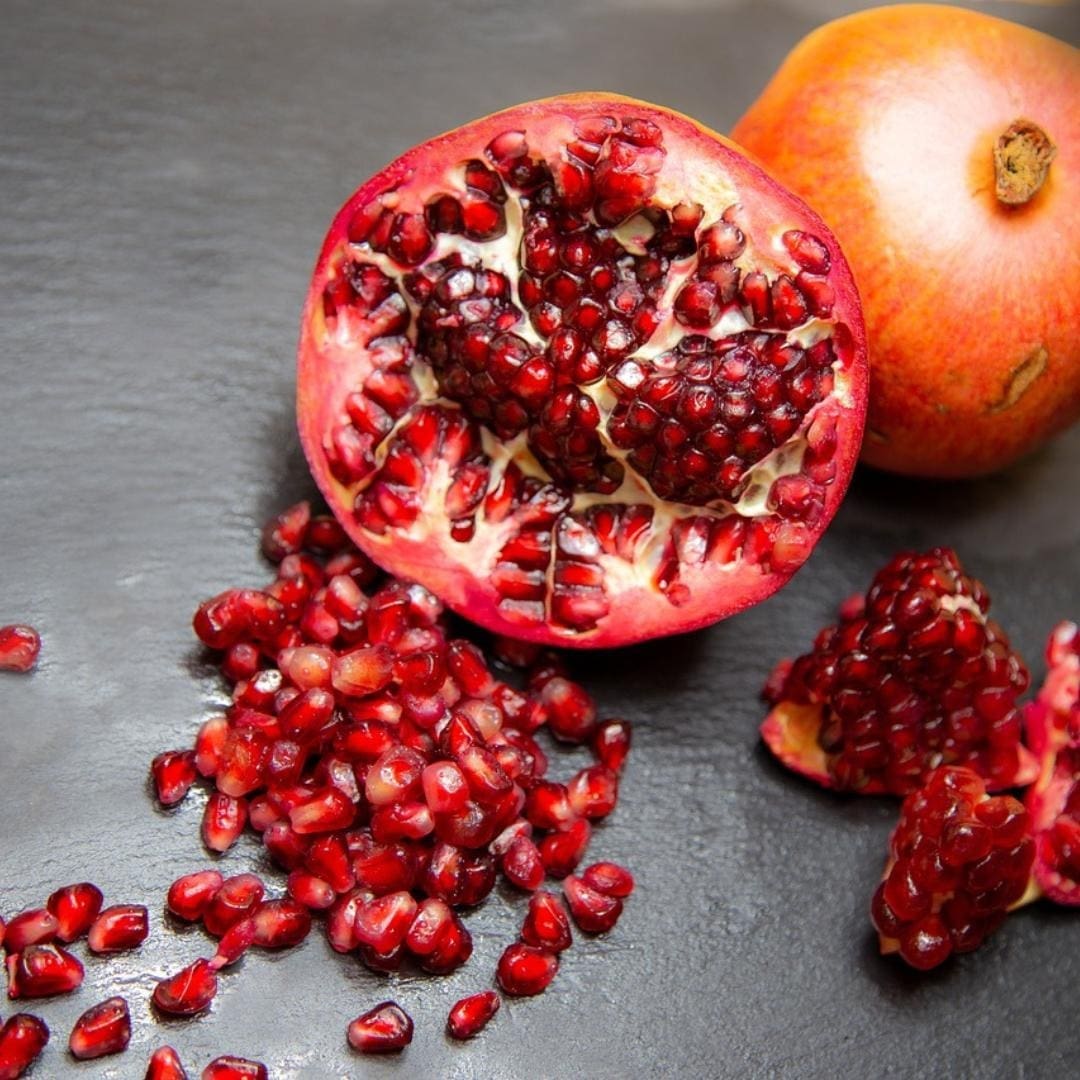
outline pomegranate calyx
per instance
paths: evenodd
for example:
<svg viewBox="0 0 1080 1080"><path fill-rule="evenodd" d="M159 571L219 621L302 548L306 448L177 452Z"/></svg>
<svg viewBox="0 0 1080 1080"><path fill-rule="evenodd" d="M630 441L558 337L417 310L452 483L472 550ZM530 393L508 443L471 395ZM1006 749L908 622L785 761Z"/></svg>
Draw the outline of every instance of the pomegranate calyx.
<svg viewBox="0 0 1080 1080"><path fill-rule="evenodd" d="M1057 147L1043 129L1032 121L1017 117L998 138L993 151L995 175L995 196L1005 206L1019 206L1028 203L1044 185L1051 165L1057 153Z"/></svg>

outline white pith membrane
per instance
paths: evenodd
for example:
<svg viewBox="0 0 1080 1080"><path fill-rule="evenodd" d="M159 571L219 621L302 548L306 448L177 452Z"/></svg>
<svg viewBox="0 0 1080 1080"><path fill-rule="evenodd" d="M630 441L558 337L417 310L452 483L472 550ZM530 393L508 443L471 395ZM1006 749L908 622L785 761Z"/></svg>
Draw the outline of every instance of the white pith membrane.
<svg viewBox="0 0 1080 1080"><path fill-rule="evenodd" d="M608 434L607 422L618 399L606 377L575 387L594 401L602 417L598 432L606 454L622 466L622 481L614 492L574 491L555 483L529 446L529 428L508 439L500 438L440 391L439 376L416 347L421 307L402 282L408 275L456 254L466 266L500 273L510 284L510 302L522 315L508 330L542 353L548 341L536 331L518 293L524 225L521 195L506 182L505 233L489 241L470 240L459 234L437 233L433 248L418 266L402 266L390 256L343 238L327 260L323 284L331 287L354 264L372 265L397 284L410 314L404 336L413 350L409 370L419 397L373 448L374 468L356 482L335 481L353 499L356 520L374 554L403 540L438 550L481 582L516 581L519 568L504 550L526 532L533 546L547 550L541 595L502 595L498 614L521 629L545 624L572 637L586 637L608 613L608 595L647 588L677 607L687 601L689 591L679 580L680 567L706 564L722 574L759 562L761 572L790 571L804 560L814 544L806 523L777 513L771 501L777 479L804 474L804 458L817 430L821 446L834 435L840 414L854 407L849 366L853 350L840 343L834 350L831 391L802 415L797 431L746 470L736 500L696 505L661 499ZM460 462L442 454L442 435L436 439L436 457L424 459L424 478L409 523L372 526L364 516L363 503L378 500L383 467L411 430L419 412L434 407L477 431L488 476L485 494L466 523L452 522L443 507ZM660 324L642 345L612 367L636 359L648 373L686 337L705 337L718 341L748 331L772 334L804 349L836 334L838 319L810 317L786 333L770 322L754 327L751 310L736 296L706 330L685 327L675 316L674 300L698 266L696 254L672 259L664 288L655 308ZM308 331L327 370L360 372L358 381L328 377L334 421L324 429L324 450L332 461L334 430L351 422L344 403L380 365L380 341L365 317L347 306L327 316L316 305ZM666 209L692 201L703 208L698 235L741 201L731 181L715 173L691 182L679 167L660 170L649 208ZM745 251L730 261L743 272L764 271L770 284L782 273L792 279L801 271L781 237L800 222L754 220L744 229ZM437 194L465 195L464 160L410 188L409 181L380 197L384 208L416 214ZM640 210L609 229L629 256L646 253L655 226ZM814 481L820 503L836 472L828 450L819 450ZM541 148L530 146L529 154L541 158L545 149L574 139L572 121L567 118L562 138L545 129ZM520 493L523 478L544 484L541 493ZM481 145L472 155L490 165ZM591 210L585 214L594 227L601 228ZM400 357L400 347L390 347L390 357Z"/></svg>

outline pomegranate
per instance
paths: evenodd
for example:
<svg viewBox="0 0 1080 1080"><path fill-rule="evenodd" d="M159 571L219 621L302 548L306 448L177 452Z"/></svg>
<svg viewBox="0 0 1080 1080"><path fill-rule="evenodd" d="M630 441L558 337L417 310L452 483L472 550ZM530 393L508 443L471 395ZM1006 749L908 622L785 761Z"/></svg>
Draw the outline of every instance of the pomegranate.
<svg viewBox="0 0 1080 1080"><path fill-rule="evenodd" d="M385 1001L349 1023L346 1036L351 1047L363 1053L386 1053L401 1050L413 1040L413 1021L401 1007L392 1001Z"/></svg>
<svg viewBox="0 0 1080 1080"><path fill-rule="evenodd" d="M188 1075L184 1069L178 1054L173 1047L165 1046L154 1051L149 1060L144 1080L188 1080Z"/></svg>
<svg viewBox="0 0 1080 1080"><path fill-rule="evenodd" d="M128 1005L124 998L116 996L91 1007L82 1014L76 1022L69 1039L69 1049L73 1056L80 1060L93 1059L121 1052L126 1049L131 1036L131 1025Z"/></svg>
<svg viewBox="0 0 1080 1080"><path fill-rule="evenodd" d="M845 602L839 622L818 633L812 652L781 664L765 689L774 706L761 727L765 743L783 764L827 787L863 793L905 794L917 788L930 770L941 764L964 764L976 770L994 790L1027 784L1036 776L1037 764L1021 742L1021 716L1015 700L1028 686L1028 672L1000 627L986 616L991 600L982 583L966 575L953 551L939 547L924 554L902 553L877 573L865 596Z"/></svg>
<svg viewBox="0 0 1080 1080"><path fill-rule="evenodd" d="M259 1062L230 1055L226 1055L215 1059L208 1064L201 1074L201 1080L268 1080L269 1074L266 1066Z"/></svg>
<svg viewBox="0 0 1080 1080"><path fill-rule="evenodd" d="M526 104L469 124L409 151L359 188L334 219L319 256L303 314L298 367L298 430L313 474L351 539L385 569L419 582L471 620L510 637L582 647L611 646L692 629L738 612L780 588L805 560L842 499L859 448L866 395L864 333L857 294L843 256L823 222L721 137L669 110L608 94L581 94ZM222 604L212 612L204 639L222 649L234 641L233 625L266 636L277 613Z"/></svg>
<svg viewBox="0 0 1080 1080"><path fill-rule="evenodd" d="M87 881L63 887L53 892L48 899L47 908L57 921L56 937L66 943L76 940L87 933L99 914L103 901L103 894L98 887Z"/></svg>
<svg viewBox="0 0 1080 1080"><path fill-rule="evenodd" d="M471 1039L482 1031L498 1011L502 1001L495 991L488 990L471 995L460 1000L450 1009L447 1025L447 1033L453 1038L459 1040Z"/></svg>
<svg viewBox="0 0 1080 1080"><path fill-rule="evenodd" d="M149 932L149 919L147 907L140 905L117 905L102 911L89 929L87 940L90 951L98 954L122 952L138 947L146 938Z"/></svg>
<svg viewBox="0 0 1080 1080"><path fill-rule="evenodd" d="M1076 49L1036 31L976 12L941 6L901 5L857 13L818 29L797 46L731 134L783 182L809 200L835 230L854 271L866 313L872 375L864 460L897 473L960 478L994 471L1031 450L1080 416L1080 253L1074 240L1080 221L1080 65Z"/></svg>
<svg viewBox="0 0 1080 1080"><path fill-rule="evenodd" d="M1040 775L1026 794L1026 806L1031 815L1036 844L1035 879L1045 895L1055 902L1073 906L1080 906L1080 629L1075 623L1063 622L1051 634L1046 653L1049 672L1036 700L1027 706L1025 720L1029 744L1041 761Z"/></svg>
<svg viewBox="0 0 1080 1080"><path fill-rule="evenodd" d="M23 672L30 671L36 665L41 645L40 636L32 627L17 624L0 627L0 670Z"/></svg>
<svg viewBox="0 0 1080 1080"><path fill-rule="evenodd" d="M874 895L870 915L879 934L882 953L897 952L910 965L924 971L940 964L954 952L972 951L1002 923L1009 909L1033 898L1028 886L1036 846L1029 835L1030 821L1027 811L1013 796L987 796L985 782L969 768L944 766L932 772L922 788L907 796L902 806L900 820L890 840L890 858L881 884Z"/></svg>
<svg viewBox="0 0 1080 1080"><path fill-rule="evenodd" d="M41 1053L48 1041L50 1032L44 1021L30 1014L18 1013L9 1017L6 1023L0 1025L0 1080L17 1080L26 1072Z"/></svg>

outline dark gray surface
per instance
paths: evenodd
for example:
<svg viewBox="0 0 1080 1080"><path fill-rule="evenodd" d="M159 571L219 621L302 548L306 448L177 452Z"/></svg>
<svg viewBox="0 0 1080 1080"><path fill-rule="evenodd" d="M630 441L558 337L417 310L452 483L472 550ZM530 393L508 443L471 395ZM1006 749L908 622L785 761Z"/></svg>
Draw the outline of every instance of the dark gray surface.
<svg viewBox="0 0 1080 1080"><path fill-rule="evenodd" d="M996 611L1040 677L1042 640L1055 619L1080 615L1080 429L1002 478L938 489L863 473L812 561L783 594L737 619L687 638L593 658L577 665L608 713L629 716L637 737L620 807L591 850L632 865L641 886L614 935L574 946L553 988L540 999L511 1003L477 1044L452 1047L441 1034L446 1008L457 996L484 984L523 907L496 897L469 920L479 947L469 965L449 979L379 978L330 952L318 934L292 954L246 958L204 1019L163 1026L149 1017L152 980L201 953L204 938L164 927L157 911L169 880L209 862L197 839L201 795L171 815L156 811L144 787L147 763L158 750L186 743L221 691L194 647L188 620L198 600L228 585L264 581L254 537L264 515L311 489L292 426L293 352L303 288L326 224L352 187L407 146L455 124L529 97L592 86L657 100L726 130L752 99L789 45L840 3L609 2L421 4L281 0L71 3L5 0L0 27L0 621L31 621L44 635L43 663L33 677L0 676L0 910L9 915L69 881L92 877L113 902L146 900L155 912L153 936L137 955L90 963L81 993L39 1006L55 1036L34 1076L139 1077L152 1046L178 1046L193 1076L218 1052L260 1056L276 1077L1062 1076L1075 1072L1080 1046L1075 1010L1080 918L1042 908L1019 914L983 949L923 978L875 955L865 913L896 806L833 798L780 772L757 747L758 689L773 659L800 649L844 597L902 544L953 543L996 596ZM116 990L130 996L136 1032L125 1057L77 1066L63 1053L68 1030L81 1010ZM395 996L417 1019L416 1042L396 1061L360 1061L344 1045L345 1023L384 996ZM1076 40L1076 9L995 5L993 10ZM250 837L222 862L228 872L265 867Z"/></svg>

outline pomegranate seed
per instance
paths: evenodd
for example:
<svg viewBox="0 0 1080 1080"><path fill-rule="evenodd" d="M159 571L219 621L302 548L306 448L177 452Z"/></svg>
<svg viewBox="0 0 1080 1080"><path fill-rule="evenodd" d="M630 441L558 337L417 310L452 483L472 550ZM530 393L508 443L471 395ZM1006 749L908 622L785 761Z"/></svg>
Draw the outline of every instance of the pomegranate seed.
<svg viewBox="0 0 1080 1080"><path fill-rule="evenodd" d="M35 998L67 993L78 988L83 980L83 967L77 958L58 946L51 944L29 946L19 953L8 956L6 962L8 978L8 995L12 998Z"/></svg>
<svg viewBox="0 0 1080 1080"><path fill-rule="evenodd" d="M540 887L545 877L545 868L536 845L529 837L519 836L511 845L502 858L501 866L504 874L511 883L525 891L532 891Z"/></svg>
<svg viewBox="0 0 1080 1080"><path fill-rule="evenodd" d="M241 640L268 640L283 626L285 609L276 599L264 593L248 589L237 589L228 591L201 604L193 620L195 633L205 645L213 649L226 649Z"/></svg>
<svg viewBox="0 0 1080 1080"><path fill-rule="evenodd" d="M211 901L221 888L224 880L223 875L216 870L204 870L185 875L175 880L170 887L167 896L166 906L171 913L184 920L191 922L201 919Z"/></svg>
<svg viewBox="0 0 1080 1080"><path fill-rule="evenodd" d="M305 858L305 868L312 874L329 883L337 894L347 892L356 885L355 876L347 848L343 839L337 835L328 835L317 838L311 845Z"/></svg>
<svg viewBox="0 0 1080 1080"><path fill-rule="evenodd" d="M253 918L245 918L232 925L221 938L214 956L210 961L210 965L213 970L217 971L236 962L248 949L254 941L255 935L255 924Z"/></svg>
<svg viewBox="0 0 1080 1080"><path fill-rule="evenodd" d="M261 549L266 558L273 562L278 563L288 555L298 553L301 549L311 517L311 507L307 501L301 501L288 508L267 522L262 531Z"/></svg>
<svg viewBox="0 0 1080 1080"><path fill-rule="evenodd" d="M386 1001L376 1006L350 1023L347 1030L348 1042L352 1048L362 1053L383 1053L401 1050L412 1041L413 1023L408 1014L393 1001Z"/></svg>
<svg viewBox="0 0 1080 1080"><path fill-rule="evenodd" d="M194 751L169 751L156 756L152 762L151 771L158 800L163 806L172 806L183 800L196 778L197 774Z"/></svg>
<svg viewBox="0 0 1080 1080"><path fill-rule="evenodd" d="M562 829L573 823L577 816L569 799L569 793L566 785L549 781L539 781L532 786L526 797L525 813L531 823L539 829Z"/></svg>
<svg viewBox="0 0 1080 1080"><path fill-rule="evenodd" d="M150 1058L144 1080L188 1080L188 1076L182 1065L178 1054L172 1047L166 1046L154 1051Z"/></svg>
<svg viewBox="0 0 1080 1080"><path fill-rule="evenodd" d="M69 1048L72 1055L79 1060L93 1059L121 1052L127 1048L131 1035L131 1024L127 1001L122 997L116 996L102 1002L85 1011L76 1022L69 1039Z"/></svg>
<svg viewBox="0 0 1080 1080"><path fill-rule="evenodd" d="M454 761L438 761L424 768L422 775L422 784L424 797L432 812L438 814L446 814L458 812L464 808L470 798L469 789L462 771Z"/></svg>
<svg viewBox="0 0 1080 1080"><path fill-rule="evenodd" d="M201 1080L268 1080L269 1075L266 1066L258 1062L234 1056L226 1055L215 1059L208 1064L201 1074Z"/></svg>
<svg viewBox="0 0 1080 1080"><path fill-rule="evenodd" d="M597 819L605 817L615 808L618 797L618 778L616 773L602 765L596 765L582 770L575 775L567 786L568 798L571 806L577 815L591 819Z"/></svg>
<svg viewBox="0 0 1080 1080"><path fill-rule="evenodd" d="M393 673L393 653L384 644L361 647L335 657L332 663L331 680L334 688L338 693L346 696L361 697L378 692L390 683Z"/></svg>
<svg viewBox="0 0 1080 1080"><path fill-rule="evenodd" d="M548 726L557 739L568 742L577 743L588 741L596 729L596 711L591 698L581 686L567 679L557 676L548 680L540 690L540 700L546 713Z"/></svg>
<svg viewBox="0 0 1080 1080"><path fill-rule="evenodd" d="M377 843L367 832L356 834L355 846L350 842L353 867L358 884L379 895L413 887L417 874L417 867L410 848L401 843Z"/></svg>
<svg viewBox="0 0 1080 1080"><path fill-rule="evenodd" d="M23 672L29 671L35 666L40 652L41 642L39 635L33 628L23 625L7 625L0 628L0 670Z"/></svg>
<svg viewBox="0 0 1080 1080"><path fill-rule="evenodd" d="M356 814L355 804L343 793L335 787L325 787L316 792L311 798L292 808L289 812L290 821L295 832L301 835L306 835L336 831L348 828L354 821Z"/></svg>
<svg viewBox="0 0 1080 1080"><path fill-rule="evenodd" d="M431 955L441 943L444 932L453 922L453 914L447 903L437 898L427 898L420 902L416 913L405 937L405 944L413 954L422 957Z"/></svg>
<svg viewBox="0 0 1080 1080"><path fill-rule="evenodd" d="M356 915L360 908L373 898L373 893L364 889L355 889L339 898L327 914L326 931L327 938L334 951L341 953L347 953L357 948L360 943L355 932Z"/></svg>
<svg viewBox="0 0 1080 1080"><path fill-rule="evenodd" d="M581 875L583 882L597 892L613 897L624 898L633 892L635 883L630 871L619 865L611 862L598 862L585 869Z"/></svg>
<svg viewBox="0 0 1080 1080"><path fill-rule="evenodd" d="M504 991L511 996L531 996L541 993L548 987L558 971L559 963L557 954L523 943L519 942L508 946L500 958L497 969L497 980Z"/></svg>
<svg viewBox="0 0 1080 1080"><path fill-rule="evenodd" d="M540 857L549 875L558 878L564 878L575 870L583 857L591 836L591 828L588 822L582 819L574 822L563 831L550 833L539 844Z"/></svg>
<svg viewBox="0 0 1080 1080"><path fill-rule="evenodd" d="M56 937L63 942L71 942L81 937L87 932L101 910L103 899L101 890L91 883L83 882L58 889L49 896L47 903L47 908L57 921ZM5 936L0 932L0 941Z"/></svg>
<svg viewBox="0 0 1080 1080"><path fill-rule="evenodd" d="M460 999L451 1009L448 1017L447 1032L452 1038L463 1040L471 1039L482 1031L498 1011L502 1001L495 991L488 990Z"/></svg>
<svg viewBox="0 0 1080 1080"><path fill-rule="evenodd" d="M441 975L449 973L466 963L472 953L473 945L471 936L457 915L452 915L451 919L433 951L425 957L421 957L421 967L428 972Z"/></svg>
<svg viewBox="0 0 1080 1080"><path fill-rule="evenodd" d="M47 943L58 937L59 923L52 913L45 908L29 910L14 917L8 922L4 937L5 946L9 953L17 953L31 945Z"/></svg>
<svg viewBox="0 0 1080 1080"><path fill-rule="evenodd" d="M13 1014L0 1029L0 1076L8 1080L16 1080L24 1074L42 1052L48 1041L50 1033L46 1024L39 1018L25 1013Z"/></svg>
<svg viewBox="0 0 1080 1080"><path fill-rule="evenodd" d="M247 795L263 785L267 762L270 750L270 741L262 731L252 728L235 728L230 733L222 749L215 780L219 791L235 798Z"/></svg>
<svg viewBox="0 0 1080 1080"><path fill-rule="evenodd" d="M203 919L207 932L216 937L222 937L233 925L253 915L265 894L264 884L258 876L250 873L243 873L224 880L204 908Z"/></svg>
<svg viewBox="0 0 1080 1080"><path fill-rule="evenodd" d="M329 883L302 869L296 869L291 872L287 880L287 891L299 903L312 910L325 910L333 906L336 900L335 890Z"/></svg>
<svg viewBox="0 0 1080 1080"><path fill-rule="evenodd" d="M209 962L204 959L198 959L175 975L159 982L152 995L152 1001L159 1010L170 1015L188 1016L197 1014L209 1006L217 991L217 977Z"/></svg>
<svg viewBox="0 0 1080 1080"><path fill-rule="evenodd" d="M629 752L631 743L631 727L625 720L612 719L601 724L593 734L592 743L593 750L599 762L617 774L621 772Z"/></svg>
<svg viewBox="0 0 1080 1080"><path fill-rule="evenodd" d="M582 930L589 933L601 933L612 929L621 915L623 907L621 899L594 890L578 877L568 876L564 882L564 893L575 921Z"/></svg>
<svg viewBox="0 0 1080 1080"><path fill-rule="evenodd" d="M571 947L572 941L568 914L561 900L553 892L541 891L534 894L531 898L521 934L522 939L528 944L556 953Z"/></svg>
<svg viewBox="0 0 1080 1080"><path fill-rule="evenodd" d="M200 728L196 738L194 751L196 768L199 774L205 777L210 777L216 775L222 749L230 731L228 720L225 716L214 716L205 721Z"/></svg>
<svg viewBox="0 0 1080 1080"><path fill-rule="evenodd" d="M287 870L297 869L306 857L308 846L306 839L295 832L287 822L277 821L267 827L262 838L264 845L276 863Z"/></svg>
<svg viewBox="0 0 1080 1080"><path fill-rule="evenodd" d="M311 915L306 907L292 900L286 899L265 901L259 905L251 919L254 930L253 942L257 947L271 949L287 948L298 944L306 938L312 926Z"/></svg>
<svg viewBox="0 0 1080 1080"><path fill-rule="evenodd" d="M205 807L202 823L202 839L208 849L218 852L224 852L236 842L243 830L247 819L247 800L230 796L221 792L214 792L209 797Z"/></svg>
<svg viewBox="0 0 1080 1080"><path fill-rule="evenodd" d="M118 905L102 910L89 929L87 940L90 951L96 954L118 953L135 948L145 940L149 932L149 921L147 908L139 905Z"/></svg>
<svg viewBox="0 0 1080 1080"><path fill-rule="evenodd" d="M399 746L392 748L379 757L368 770L365 781L365 791L368 802L374 806L383 806L392 803L415 799L421 792L422 776L427 764L421 755L407 747Z"/></svg>
<svg viewBox="0 0 1080 1080"><path fill-rule="evenodd" d="M235 683L252 678L259 670L261 658L258 648L253 644L245 642L238 642L227 650L222 662L221 668L226 677Z"/></svg>
<svg viewBox="0 0 1080 1080"><path fill-rule="evenodd" d="M378 952L386 953L398 947L404 940L417 912L417 902L408 892L398 891L371 900L357 910L354 928L359 943L369 946Z"/></svg>

